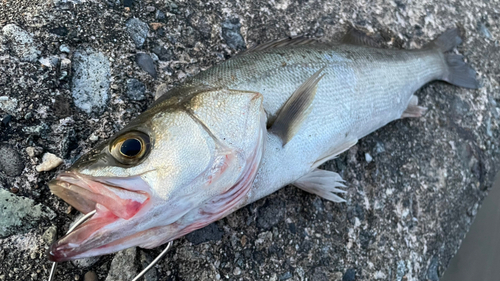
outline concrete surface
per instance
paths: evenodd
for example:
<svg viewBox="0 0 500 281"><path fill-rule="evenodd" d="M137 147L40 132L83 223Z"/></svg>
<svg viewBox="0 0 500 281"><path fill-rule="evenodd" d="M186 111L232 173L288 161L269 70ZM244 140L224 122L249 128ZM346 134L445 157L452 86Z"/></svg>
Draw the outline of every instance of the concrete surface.
<svg viewBox="0 0 500 281"><path fill-rule="evenodd" d="M236 54L238 50L284 36L305 35L327 41L338 39L352 24L380 36L388 47L418 48L448 28L457 25L464 33L464 43L458 48L478 72L484 86L478 90L466 90L439 82L431 83L417 92L422 104L430 109L423 118L396 121L362 140L354 147L324 167L341 173L348 185L347 204L334 204L292 187L288 187L233 214L209 227L175 242L174 247L147 277L151 280L438 280L457 250L498 170L500 137L499 126L500 78L500 1L423 0L419 1L278 0L270 1L209 0L205 1L181 0L56 0L52 1L8 0L0 3L0 144L23 162L12 170L0 171L0 187L20 197L26 197L56 213L57 217L51 220L42 218L29 232L19 232L0 240L0 280L41 280L49 275L50 264L44 255L50 239L43 239L45 232L56 228L58 237L62 236L77 215L67 204L51 195L46 183L83 153L116 131L151 104L157 86L165 81L172 87L192 75ZM97 260L77 266L70 262L59 265L56 280L106 279L112 264L113 256L105 256ZM35 168L46 151L55 154L66 162L57 169L38 173ZM153 258L162 250L136 250L135 266L142 267L141 257ZM91 50L99 58L91 63L81 63L78 53L83 50ZM82 85L86 106L79 108L80 100L74 97L75 81ZM81 74L85 65L92 65L102 77ZM138 65L137 54L150 56ZM0 167L11 167L4 156ZM138 87L131 87L130 78L138 80ZM131 94L131 88L139 89L139 95ZM123 268L137 268L126 263ZM155 69L157 78L148 72Z"/></svg>

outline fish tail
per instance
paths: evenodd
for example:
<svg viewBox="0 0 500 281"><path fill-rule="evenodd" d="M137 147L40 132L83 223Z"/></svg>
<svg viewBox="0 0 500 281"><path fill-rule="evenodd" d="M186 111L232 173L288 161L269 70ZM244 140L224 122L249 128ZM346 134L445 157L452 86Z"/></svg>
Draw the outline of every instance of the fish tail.
<svg viewBox="0 0 500 281"><path fill-rule="evenodd" d="M462 39L460 37L458 29L454 28L446 31L425 46L424 48L436 49L444 53L444 57L447 69L441 79L451 84L467 88L477 89L480 85L478 80L476 78L476 71L468 64L464 62L464 58L462 55L458 54L445 53L446 52L450 51L457 46L462 43Z"/></svg>

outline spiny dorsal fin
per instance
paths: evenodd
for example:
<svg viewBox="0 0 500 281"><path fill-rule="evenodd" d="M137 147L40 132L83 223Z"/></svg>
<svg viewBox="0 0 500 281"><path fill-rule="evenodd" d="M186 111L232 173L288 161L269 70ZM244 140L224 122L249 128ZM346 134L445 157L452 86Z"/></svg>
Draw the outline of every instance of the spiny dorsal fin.
<svg viewBox="0 0 500 281"><path fill-rule="evenodd" d="M310 112L310 107L315 96L318 82L325 76L321 74L325 67L323 67L315 73L302 84L291 96L281 109L275 121L271 126L270 131L280 137L283 142L283 147L289 141L290 141L297 132L303 122Z"/></svg>
<svg viewBox="0 0 500 281"><path fill-rule="evenodd" d="M351 28L343 37L341 40L341 43L355 45L359 45L375 47L381 47L381 44L373 37L369 35L362 31L358 30L354 28Z"/></svg>
<svg viewBox="0 0 500 281"><path fill-rule="evenodd" d="M242 52L238 53L238 56L241 55L250 53L254 52L270 50L271 49L289 46L307 45L308 44L315 43L318 41L317 40L300 36L298 37L291 37L274 40L254 46Z"/></svg>

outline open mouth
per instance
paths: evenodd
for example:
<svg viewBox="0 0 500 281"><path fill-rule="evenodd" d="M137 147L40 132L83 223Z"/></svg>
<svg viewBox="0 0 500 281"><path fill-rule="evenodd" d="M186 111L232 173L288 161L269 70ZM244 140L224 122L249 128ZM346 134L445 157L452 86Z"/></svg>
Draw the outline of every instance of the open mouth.
<svg viewBox="0 0 500 281"><path fill-rule="evenodd" d="M142 184L135 185L136 189L121 188L123 179L117 178L93 178L74 172L68 172L60 175L54 180L49 183L50 190L56 195L83 213L88 213L96 209L96 213L92 217L69 234L58 241L51 246L49 254L49 259L56 262L79 258L82 253L94 248L102 247L118 237L104 237L98 233L106 233L101 231L107 226L119 220L129 220L146 207L150 201L150 195L145 187L144 182L139 178L134 180L142 182Z"/></svg>

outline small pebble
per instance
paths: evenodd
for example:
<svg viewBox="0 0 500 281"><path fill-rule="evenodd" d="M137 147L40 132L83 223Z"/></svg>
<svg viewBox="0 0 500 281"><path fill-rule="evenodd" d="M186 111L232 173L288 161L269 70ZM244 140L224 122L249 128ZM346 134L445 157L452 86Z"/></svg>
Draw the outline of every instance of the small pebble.
<svg viewBox="0 0 500 281"><path fill-rule="evenodd" d="M131 18L133 19L128 20L126 24L127 27L127 31L134 42L137 48L141 48L145 41L149 30L148 24L136 18Z"/></svg>
<svg viewBox="0 0 500 281"><path fill-rule="evenodd" d="M246 44L242 36L240 31L241 25L239 19L235 18L231 19L228 19L222 23L222 36L224 39L227 45L232 48L237 50L244 49L246 48Z"/></svg>
<svg viewBox="0 0 500 281"><path fill-rule="evenodd" d="M164 25L162 23L152 22L154 23L150 23L151 28L156 31L157 30Z"/></svg>
<svg viewBox="0 0 500 281"><path fill-rule="evenodd" d="M55 225L53 225L50 227L43 233L42 238L46 245L50 245L51 244L55 241L57 233L57 229Z"/></svg>
<svg viewBox="0 0 500 281"><path fill-rule="evenodd" d="M42 153L43 149L39 147L27 147L26 150L27 154L31 157L39 156Z"/></svg>
<svg viewBox="0 0 500 281"><path fill-rule="evenodd" d="M51 153L48 152L43 155L41 164L36 166L36 169L38 172L49 171L55 168L63 163L63 160L57 156Z"/></svg>
<svg viewBox="0 0 500 281"><path fill-rule="evenodd" d="M92 271L90 271L86 273L84 277L84 281L96 281L98 280L97 277L96 273Z"/></svg>
<svg viewBox="0 0 500 281"><path fill-rule="evenodd" d="M236 275L240 275L241 273L241 269L238 267L237 267L233 270L233 274Z"/></svg>
<svg viewBox="0 0 500 281"><path fill-rule="evenodd" d="M123 0L123 5L126 7L132 7L134 3L134 0Z"/></svg>
<svg viewBox="0 0 500 281"><path fill-rule="evenodd" d="M368 163L372 162L373 158L372 157L369 153L365 153L365 159L367 163Z"/></svg>
<svg viewBox="0 0 500 281"><path fill-rule="evenodd" d="M64 44L59 47L59 51L63 53L70 53L70 48L66 45Z"/></svg>
<svg viewBox="0 0 500 281"><path fill-rule="evenodd" d="M156 68L153 59L148 54L144 53L140 53L136 54L136 62L140 68L148 73L154 78L158 77L157 76Z"/></svg>
<svg viewBox="0 0 500 281"><path fill-rule="evenodd" d="M146 90L146 88L144 84L140 81L136 79L132 78L133 79L128 79L126 82L127 90L127 94L130 99L138 101L140 100L144 100L145 98L144 94Z"/></svg>
<svg viewBox="0 0 500 281"><path fill-rule="evenodd" d="M6 126L10 123L12 119L12 115L6 115L2 120L2 125Z"/></svg>
<svg viewBox="0 0 500 281"><path fill-rule="evenodd" d="M166 17L164 13L160 10L157 10L155 16L156 19L159 20L164 20Z"/></svg>

